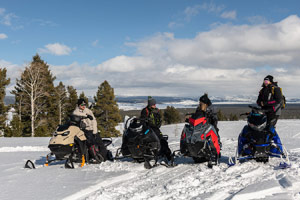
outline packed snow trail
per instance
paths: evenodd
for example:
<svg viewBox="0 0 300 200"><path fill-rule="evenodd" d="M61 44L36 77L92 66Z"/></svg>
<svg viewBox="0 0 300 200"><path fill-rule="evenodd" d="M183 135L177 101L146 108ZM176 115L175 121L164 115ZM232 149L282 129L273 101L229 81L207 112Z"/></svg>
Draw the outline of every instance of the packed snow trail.
<svg viewBox="0 0 300 200"><path fill-rule="evenodd" d="M111 162L105 162L98 165L87 165L82 168L65 169L62 162L54 164L48 167L43 167L46 155L49 151L47 147L50 138L0 138L0 186L2 190L0 200L13 199L87 199L91 200L96 199L172 199L261 199L300 199L300 133L300 120L278 120L277 131L290 154L291 168L283 170L278 168L279 159L273 158L266 164L250 161L230 167L226 164L229 156L234 156L238 135L246 122L242 121L232 122L219 122L220 133L223 146L222 151L222 157L219 165L209 169L207 163L195 164L191 158L176 158L177 166L172 168L161 166L148 170L144 168L143 163L135 163L128 159ZM169 135L169 143L172 150L179 150L179 138L184 124L162 126L162 133ZM113 138L113 144L108 147L114 154L121 144L123 138ZM38 167L34 170L23 169L26 159L32 159Z"/></svg>

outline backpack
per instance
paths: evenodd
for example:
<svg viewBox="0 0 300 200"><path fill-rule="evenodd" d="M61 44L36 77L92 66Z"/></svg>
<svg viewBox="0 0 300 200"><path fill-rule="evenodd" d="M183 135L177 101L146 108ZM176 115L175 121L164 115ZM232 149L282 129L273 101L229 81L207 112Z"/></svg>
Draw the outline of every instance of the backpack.
<svg viewBox="0 0 300 200"><path fill-rule="evenodd" d="M280 88L280 91L282 95L282 100L280 104L281 105L281 109L284 109L286 106L286 99L282 92L282 88L278 87ZM274 85L272 88L272 95L274 95L274 91L275 87Z"/></svg>

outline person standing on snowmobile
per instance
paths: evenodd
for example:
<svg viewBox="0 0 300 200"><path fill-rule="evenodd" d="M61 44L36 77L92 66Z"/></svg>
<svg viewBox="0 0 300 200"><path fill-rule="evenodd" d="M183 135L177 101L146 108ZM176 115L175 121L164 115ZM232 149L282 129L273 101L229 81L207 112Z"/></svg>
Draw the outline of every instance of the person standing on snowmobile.
<svg viewBox="0 0 300 200"><path fill-rule="evenodd" d="M156 100L153 98L149 96L148 99L148 104L141 112L141 116L140 118L145 120L146 124L154 131L160 140L161 148L159 154L159 155L164 156L166 156L169 162L171 159L171 151L168 145L168 142L164 139L160 129L162 123L161 116L159 110L156 106Z"/></svg>
<svg viewBox="0 0 300 200"><path fill-rule="evenodd" d="M218 122L218 120L215 110L214 112L214 107L213 107L210 99L209 99L207 94L206 93L200 97L199 100L199 105L196 110L196 111L192 116L192 118L196 118L205 117L207 118L209 123L215 128L218 139L221 148L221 143L219 134L219 130L217 126Z"/></svg>
<svg viewBox="0 0 300 200"><path fill-rule="evenodd" d="M281 104L283 100L283 96L280 87L278 87L277 82L273 82L273 76L269 75L264 78L264 81L262 85L262 89L260 90L259 95L257 101L257 105L262 107L261 108L268 111L266 112L267 120L267 127L269 131L272 128L274 128L281 113Z"/></svg>
<svg viewBox="0 0 300 200"><path fill-rule="evenodd" d="M89 149L93 148L94 153L98 152L101 154L104 160L111 159L108 155L108 151L104 145L104 144L100 135L98 134L97 123L96 119L92 111L86 107L86 103L84 99L80 98L82 99L78 99L77 104L77 106L73 112L73 116L74 115L86 118L82 119L83 122L86 126L84 130L83 130L87 139L87 144Z"/></svg>

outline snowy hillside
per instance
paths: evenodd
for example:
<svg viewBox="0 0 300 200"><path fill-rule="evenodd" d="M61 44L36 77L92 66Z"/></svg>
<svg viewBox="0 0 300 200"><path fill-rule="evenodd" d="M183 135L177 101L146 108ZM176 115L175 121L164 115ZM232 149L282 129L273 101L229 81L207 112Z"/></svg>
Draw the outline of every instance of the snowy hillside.
<svg viewBox="0 0 300 200"><path fill-rule="evenodd" d="M191 158L179 158L174 161L179 165L173 168L168 168L161 166L148 170L143 168L143 164L134 163L129 160L122 161L106 162L99 165L87 165L82 168L70 169L65 169L62 163L52 165L48 167L42 167L48 152L47 145L50 138L0 138L0 185L1 191L0 200L17 199L29 200L34 199L91 199L151 199L155 200L174 199L239 199L300 199L300 120L278 120L277 130L290 154L291 168L283 170L278 168L279 159L272 159L266 164L251 161L231 167L227 165L228 157L234 155L238 134L246 122L242 121L230 122L220 122L219 125L221 138L223 145L221 162L219 166L209 169L206 164L194 164ZM179 139L183 124L171 125L162 127L162 132L169 135L169 143L172 150L179 149ZM33 159L37 167L35 170L23 169L24 164L27 159ZM121 138L115 138L113 144L109 147L114 153L121 143Z"/></svg>

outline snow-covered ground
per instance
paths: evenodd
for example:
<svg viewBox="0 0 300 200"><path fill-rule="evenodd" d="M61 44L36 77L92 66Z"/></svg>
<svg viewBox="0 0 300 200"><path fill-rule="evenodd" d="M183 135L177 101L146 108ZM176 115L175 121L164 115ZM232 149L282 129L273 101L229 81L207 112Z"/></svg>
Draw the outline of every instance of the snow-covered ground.
<svg viewBox="0 0 300 200"><path fill-rule="evenodd" d="M82 168L65 169L62 163L54 164L48 167L44 167L45 156L48 152L47 146L50 138L0 138L0 200L20 199L24 200L39 199L90 199L118 199L151 199L155 200L174 199L250 199L300 199L300 120L278 120L277 130L290 155L292 167L284 170L278 168L279 159L272 159L266 164L251 161L231 167L227 165L228 157L234 155L238 135L246 121L219 122L220 133L223 145L222 154L220 165L209 169L206 164L194 164L191 158L178 158L174 161L179 165L173 168L168 168L161 166L148 170L143 168L143 164L134 163L129 160L123 161L106 162L99 165L87 165ZM162 133L169 135L169 143L172 150L179 149L179 137L184 124L162 126ZM38 169L32 170L23 168L26 159L33 159ZM109 149L115 152L121 143L121 138L115 138Z"/></svg>

